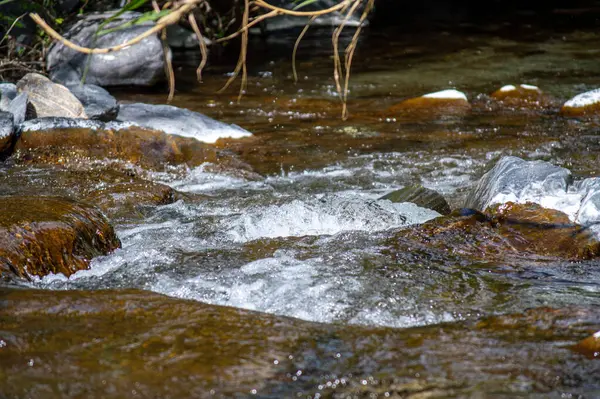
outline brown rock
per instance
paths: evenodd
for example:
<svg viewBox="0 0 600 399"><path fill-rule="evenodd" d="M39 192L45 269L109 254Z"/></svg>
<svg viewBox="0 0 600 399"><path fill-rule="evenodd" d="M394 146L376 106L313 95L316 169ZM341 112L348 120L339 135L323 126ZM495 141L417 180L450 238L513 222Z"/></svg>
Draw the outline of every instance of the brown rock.
<svg viewBox="0 0 600 399"><path fill-rule="evenodd" d="M446 90L429 94L419 97L407 99L398 104L394 105L388 109L386 113L401 116L407 116L429 118L437 118L447 116L464 116L471 110L471 106L464 94L455 90Z"/></svg>
<svg viewBox="0 0 600 399"><path fill-rule="evenodd" d="M52 117L88 118L80 101L64 86L53 82L44 76L36 73L29 73L22 78L17 84L17 88L19 92L27 92L30 106L34 109L36 118Z"/></svg>
<svg viewBox="0 0 600 399"><path fill-rule="evenodd" d="M0 384L0 396L4 398L42 397L46 399L69 397L75 388L81 398L113 398L130 397L134 388L137 396L150 398L261 397L292 398L302 392L302 397L353 398L463 398L558 397L566 391L594 397L598 389L598 364L573 351L570 346L599 328L600 309L593 305L560 309L534 308L522 313L489 316L476 320L469 314L465 320L410 328L388 328L351 325L340 323L326 324L175 298L140 290L45 290L1 288L0 318L2 322L0 375L5 383Z"/></svg>
<svg viewBox="0 0 600 399"><path fill-rule="evenodd" d="M484 213L473 211L470 215L462 216L459 211L453 212L450 216L438 218L416 227L399 231L394 238L394 242L404 242L414 246L425 245L429 248L437 248L443 252L466 257L471 259L494 260L503 260L516 256L541 256L571 259L590 259L600 255L600 243L581 227L570 222L565 214L555 210L545 209L536 204L520 204L509 203L490 208Z"/></svg>
<svg viewBox="0 0 600 399"><path fill-rule="evenodd" d="M491 94L491 97L496 100L509 107L524 108L532 109L543 108L550 106L552 102L550 98L546 95L536 86L522 84L518 86L507 85L497 90Z"/></svg>
<svg viewBox="0 0 600 399"><path fill-rule="evenodd" d="M27 166L19 166L6 170L0 177L0 191L6 195L31 196L55 196L64 197L93 204L99 208L113 222L131 222L142 218L149 207L169 204L184 196L171 188L162 184L154 183L144 179L142 170L140 176L134 169L123 167L118 163L109 163L105 165L94 164L70 165L68 167L41 165L36 165L36 172L32 174L31 169Z"/></svg>
<svg viewBox="0 0 600 399"><path fill-rule="evenodd" d="M574 350L583 354L591 358L600 358L600 330L592 335L584 339L578 343L574 346Z"/></svg>
<svg viewBox="0 0 600 399"><path fill-rule="evenodd" d="M87 269L92 257L106 254L121 246L113 228L99 210L89 205L58 197L32 197L6 196L0 198L0 262L0 275L4 280L16 277L28 279L30 275L44 276L50 273L62 273L67 276L79 270Z"/></svg>
<svg viewBox="0 0 600 399"><path fill-rule="evenodd" d="M181 137L135 127L127 129L117 130L101 130L73 128L23 132L21 138L15 148L14 158L21 162L60 164L72 161L77 161L90 159L117 159L129 162L150 169L163 169L165 164L186 164L191 167L207 162L219 163L228 159L228 155L223 154L212 145L200 142L192 138Z"/></svg>
<svg viewBox="0 0 600 399"><path fill-rule="evenodd" d="M560 112L563 116L576 117L581 117L600 116L600 89L596 89L578 95L566 102L562 107Z"/></svg>

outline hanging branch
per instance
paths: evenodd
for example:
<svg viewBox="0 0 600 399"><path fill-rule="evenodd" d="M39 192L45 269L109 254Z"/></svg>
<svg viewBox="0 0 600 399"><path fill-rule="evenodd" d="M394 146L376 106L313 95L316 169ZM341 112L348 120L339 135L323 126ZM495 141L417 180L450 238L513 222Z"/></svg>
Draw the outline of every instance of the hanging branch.
<svg viewBox="0 0 600 399"><path fill-rule="evenodd" d="M263 21L281 15L287 15L297 17L309 17L308 21L295 43L292 55L294 80L297 81L296 60L297 49L312 22L318 17L339 12L344 15L342 22L334 31L332 36L334 67L334 79L337 92L342 103L342 119L348 118L347 101L351 66L359 35L363 24L374 5L374 0L343 0L334 6L319 11L305 11L291 10L271 5L264 0L244 0L244 8L240 28L231 35L215 40L216 43L225 42L237 37L241 36L240 54L235 68L231 76L220 91L226 90L241 73L241 83L238 98L238 102L245 92L247 85L247 68L246 64L249 38L249 29ZM173 69L166 44L166 27L176 24L186 16L198 40L201 54L201 60L197 70L198 81L202 82L202 73L208 58L208 53L202 32L193 14L194 9L202 5L209 9L209 0L181 0L166 2L161 10L155 0L153 4L156 13L168 12L165 16L156 15L157 20L155 25L127 42L116 46L105 48L89 48L81 46L63 37L46 23L38 14L34 13L28 15L51 37L71 49L86 54L106 54L124 49L140 42L146 38L158 33L163 45L163 49L165 53L166 71L169 81L169 103L173 97L175 88ZM353 36L350 43L345 49L344 64L340 61L339 40L345 26L363 3L367 3L360 19L360 23ZM249 15L256 10L264 9L266 12L253 18Z"/></svg>

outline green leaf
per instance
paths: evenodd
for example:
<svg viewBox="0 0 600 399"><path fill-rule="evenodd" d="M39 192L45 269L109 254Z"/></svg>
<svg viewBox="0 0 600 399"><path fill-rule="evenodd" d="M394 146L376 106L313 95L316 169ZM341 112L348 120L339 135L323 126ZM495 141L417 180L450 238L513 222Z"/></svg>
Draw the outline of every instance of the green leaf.
<svg viewBox="0 0 600 399"><path fill-rule="evenodd" d="M98 31L96 35L100 36L120 30L129 27L137 25L142 24L149 21L155 21L171 13L173 10L167 9L158 13L151 11L147 12L143 14L139 17L133 20L127 21L115 27L103 30Z"/></svg>
<svg viewBox="0 0 600 399"><path fill-rule="evenodd" d="M148 0L133 0L122 8L116 13L110 17L106 19L103 23L100 24L99 29L100 30L109 23L113 21L126 12L135 10L139 8L145 4L148 3Z"/></svg>
<svg viewBox="0 0 600 399"><path fill-rule="evenodd" d="M311 4L315 3L319 0L306 0L301 3L293 8L294 11L304 7Z"/></svg>

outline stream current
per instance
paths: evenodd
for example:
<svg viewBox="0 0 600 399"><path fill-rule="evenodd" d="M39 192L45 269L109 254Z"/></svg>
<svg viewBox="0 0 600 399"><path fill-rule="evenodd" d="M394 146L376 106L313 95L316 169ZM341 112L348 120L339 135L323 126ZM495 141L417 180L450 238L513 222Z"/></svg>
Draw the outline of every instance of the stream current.
<svg viewBox="0 0 600 399"><path fill-rule="evenodd" d="M426 32L417 38L404 34L366 36L359 47L351 79L349 102L350 118L343 122L331 73L330 49L309 37L301 50L298 63L300 82L293 84L288 54L266 49L260 61L252 60L247 94L238 104L235 93L214 94L227 78L224 67L210 68L202 85L193 84L190 55L180 55L179 89L173 104L242 126L256 135L252 142L228 142L224 145L252 166L262 177L247 177L217 173L203 166L193 169L170 168L151 174L155 181L165 183L186 195L178 202L149 210L143 221L122 222L115 227L124 247L110 255L94 259L89 270L77 272L72 276L52 275L24 284L30 288L77 293L100 290L115 290L113 295L126 301L132 288L204 304L228 306L319 323L332 323L332 328L349 328L359 337L363 328L391 327L393 331L448 322L471 322L490 316L524 312L533 308L600 307L600 271L597 261L565 261L544 257L513 257L511 262L484 261L404 246L389 249L393 232L434 218L439 214L412 204L378 200L382 195L410 184L420 184L444 194L453 209L461 207L469 191L483 173L503 155L514 155L530 160L544 160L570 169L576 178L600 175L598 125L592 121L579 121L558 116L555 108L543 112L498 108L487 95L505 84L534 84L562 103L572 96L600 86L600 69L597 32L574 30L557 33L528 31L520 39L509 36L502 25L483 34L450 31ZM401 99L453 87L466 93L474 108L470 116L428 120L398 120L384 110ZM272 385L263 396L286 397L296 392L313 395L318 385L313 381L303 386ZM113 93L122 101L164 102L164 95L117 90ZM393 376L382 358L372 355L372 366L360 365L363 375ZM320 376L332 369L332 382L345 371L318 361L320 348L308 364ZM553 392L529 385L507 387L500 384L499 392ZM440 398L455 391L453 377L446 374ZM345 347L332 337L326 348ZM366 351L367 344L338 351ZM421 370L435 374L435 366ZM327 378L314 377L326 385Z"/></svg>

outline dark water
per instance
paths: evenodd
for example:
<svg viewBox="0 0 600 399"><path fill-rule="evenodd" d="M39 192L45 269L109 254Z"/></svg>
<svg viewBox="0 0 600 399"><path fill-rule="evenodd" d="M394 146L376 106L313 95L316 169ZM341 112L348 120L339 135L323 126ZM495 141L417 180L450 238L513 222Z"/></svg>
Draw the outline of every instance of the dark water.
<svg viewBox="0 0 600 399"><path fill-rule="evenodd" d="M116 228L124 248L94 261L91 268L71 277L49 276L21 287L0 289L0 396L9 397L289 397L571 397L600 395L599 364L593 352L575 345L600 329L600 274L597 261L568 261L550 257L513 256L500 260L465 256L394 241L396 231L435 217L431 212L408 205L374 201L379 196L409 184L421 184L445 194L453 208L461 206L469 190L489 165L504 154L544 160L570 168L576 177L598 176L598 121L563 118L558 113L561 104L571 96L600 86L599 39L597 31L573 29L559 33L528 27L509 34L503 25L475 34L468 29L426 31L416 34L383 32L363 39L353 67L348 120L341 120L327 40L308 39L299 56L299 83L292 83L289 56L278 47L296 39L283 35L252 56L247 92L240 103L234 89L215 93L227 81L226 68L215 64L207 70L203 85L194 84L193 54L179 55L178 92L173 103L243 127L255 134L255 138L217 143L250 164L262 177L253 179L200 169L154 172L151 177L195 196L149 211L143 220L120 221ZM468 115L429 119L397 117L387 109L402 99L449 88L463 90L474 107ZM539 86L551 99L542 109L506 108L488 96L503 85L524 83ZM164 93L136 93L130 89L113 91L123 101L164 102Z"/></svg>

